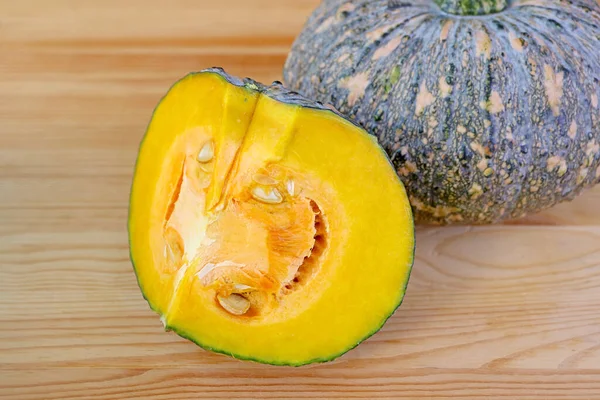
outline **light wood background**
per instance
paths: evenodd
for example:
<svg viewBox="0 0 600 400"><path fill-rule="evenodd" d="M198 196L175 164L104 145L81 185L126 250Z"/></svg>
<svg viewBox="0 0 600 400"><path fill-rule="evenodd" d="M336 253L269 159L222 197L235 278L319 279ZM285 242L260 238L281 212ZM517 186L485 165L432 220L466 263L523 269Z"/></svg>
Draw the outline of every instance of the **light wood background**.
<svg viewBox="0 0 600 400"><path fill-rule="evenodd" d="M0 400L61 399L309 398L600 399L600 187L567 204L515 223L489 227L419 228L417 259L404 304L383 330L351 352L329 364L287 369L237 361L204 351L172 333L166 333L141 296L128 257L126 226L128 193L137 148L154 105L173 82L188 72L211 66L223 66L229 72L267 82L279 78L287 50L317 0L122 1L24 0L0 2Z"/></svg>

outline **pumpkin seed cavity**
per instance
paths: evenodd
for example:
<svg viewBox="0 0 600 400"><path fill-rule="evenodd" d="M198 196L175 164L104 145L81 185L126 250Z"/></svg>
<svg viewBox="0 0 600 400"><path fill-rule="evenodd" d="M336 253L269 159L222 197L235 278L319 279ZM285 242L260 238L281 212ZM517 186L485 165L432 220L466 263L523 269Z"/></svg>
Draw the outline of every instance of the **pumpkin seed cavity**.
<svg viewBox="0 0 600 400"><path fill-rule="evenodd" d="M186 157L180 182L172 196L163 231L165 272L172 274L176 280L171 301L178 295L187 291L182 285L192 285L193 290L212 291L217 305L233 317L252 317L268 313L282 301L284 297L303 287L317 271L323 254L327 247L327 225L322 212L314 201L297 195L295 175L292 171L272 173L264 169L237 180L228 175L219 206L209 211L205 211L205 197L213 182L201 185L193 180L211 181L216 175L199 175L185 172L194 168L213 170L215 164L214 141L209 140L202 145L196 156Z"/></svg>

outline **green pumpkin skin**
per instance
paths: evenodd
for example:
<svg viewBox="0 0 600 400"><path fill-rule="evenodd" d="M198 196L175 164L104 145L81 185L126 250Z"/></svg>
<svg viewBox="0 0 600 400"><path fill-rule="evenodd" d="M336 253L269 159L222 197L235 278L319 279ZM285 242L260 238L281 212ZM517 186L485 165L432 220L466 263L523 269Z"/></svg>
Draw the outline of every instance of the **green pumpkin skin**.
<svg viewBox="0 0 600 400"><path fill-rule="evenodd" d="M600 6L593 0L564 1L516 0L508 3L504 0L433 0L400 1L396 0L324 0L312 14L294 43L284 67L284 84L307 97L329 104L376 136L394 164L410 195L417 223L446 224L484 224L522 217L571 199L600 181Z"/></svg>

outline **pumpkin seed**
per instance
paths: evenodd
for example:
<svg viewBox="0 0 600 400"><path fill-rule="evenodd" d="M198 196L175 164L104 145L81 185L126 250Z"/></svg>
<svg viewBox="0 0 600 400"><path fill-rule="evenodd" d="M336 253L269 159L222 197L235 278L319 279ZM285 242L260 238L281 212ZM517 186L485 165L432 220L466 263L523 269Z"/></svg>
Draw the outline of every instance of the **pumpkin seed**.
<svg viewBox="0 0 600 400"><path fill-rule="evenodd" d="M259 173L255 173L253 177L253 180L257 183L261 185L270 186L276 185L278 182L277 180L267 175Z"/></svg>
<svg viewBox="0 0 600 400"><path fill-rule="evenodd" d="M197 160L202 163L206 163L212 160L214 156L214 146L212 141L207 141L209 142L205 143L198 153Z"/></svg>
<svg viewBox="0 0 600 400"><path fill-rule="evenodd" d="M243 284L234 284L233 287L236 292L240 293L248 291L254 288L251 287L251 286Z"/></svg>
<svg viewBox="0 0 600 400"><path fill-rule="evenodd" d="M167 260L171 263L177 265L181 264L183 260L184 250L183 240L178 232L172 227L168 227L165 231L164 237L165 239L165 246L164 253Z"/></svg>
<svg viewBox="0 0 600 400"><path fill-rule="evenodd" d="M225 261L214 264L215 263L208 263L204 265L196 275L200 280L204 279L207 275L215 269L217 268L226 267L233 267L240 268L244 267L244 264L235 263L231 261Z"/></svg>
<svg viewBox="0 0 600 400"><path fill-rule="evenodd" d="M288 193L292 196L294 196L295 186L295 182L291 179L287 181L286 186Z"/></svg>
<svg viewBox="0 0 600 400"><path fill-rule="evenodd" d="M234 293L226 297L217 294L217 299L219 303L225 310L234 315L243 315L249 310L250 306L250 301L243 296L239 294Z"/></svg>
<svg viewBox="0 0 600 400"><path fill-rule="evenodd" d="M273 187L267 188L261 186L257 186L252 189L252 197L259 201L269 204L277 204L282 202L283 198L281 194L278 189Z"/></svg>
<svg viewBox="0 0 600 400"><path fill-rule="evenodd" d="M202 163L204 164L199 164L199 169L205 173L210 174L212 173L213 169L213 163Z"/></svg>

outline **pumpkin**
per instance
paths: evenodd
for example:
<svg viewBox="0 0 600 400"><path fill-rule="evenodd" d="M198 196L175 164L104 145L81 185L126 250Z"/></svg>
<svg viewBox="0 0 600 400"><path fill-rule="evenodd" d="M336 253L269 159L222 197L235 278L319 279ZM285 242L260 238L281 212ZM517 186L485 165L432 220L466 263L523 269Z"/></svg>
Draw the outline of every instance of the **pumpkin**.
<svg viewBox="0 0 600 400"><path fill-rule="evenodd" d="M331 104L344 115L376 136L392 161L407 189L417 222L436 224L488 224L521 217L572 199L600 181L600 8L594 0L424 0L406 1L384 0L325 0L315 10L294 42L284 67L284 84L308 97Z"/></svg>
<svg viewBox="0 0 600 400"><path fill-rule="evenodd" d="M296 365L333 360L376 332L402 301L412 266L415 242L411 208L405 189L383 149L367 132L326 107L285 89L278 81L267 87L251 79L239 79L216 67L187 75L174 84L156 107L140 147L131 190L128 226L131 258L141 292L167 328L209 350L242 359L281 365Z"/></svg>

